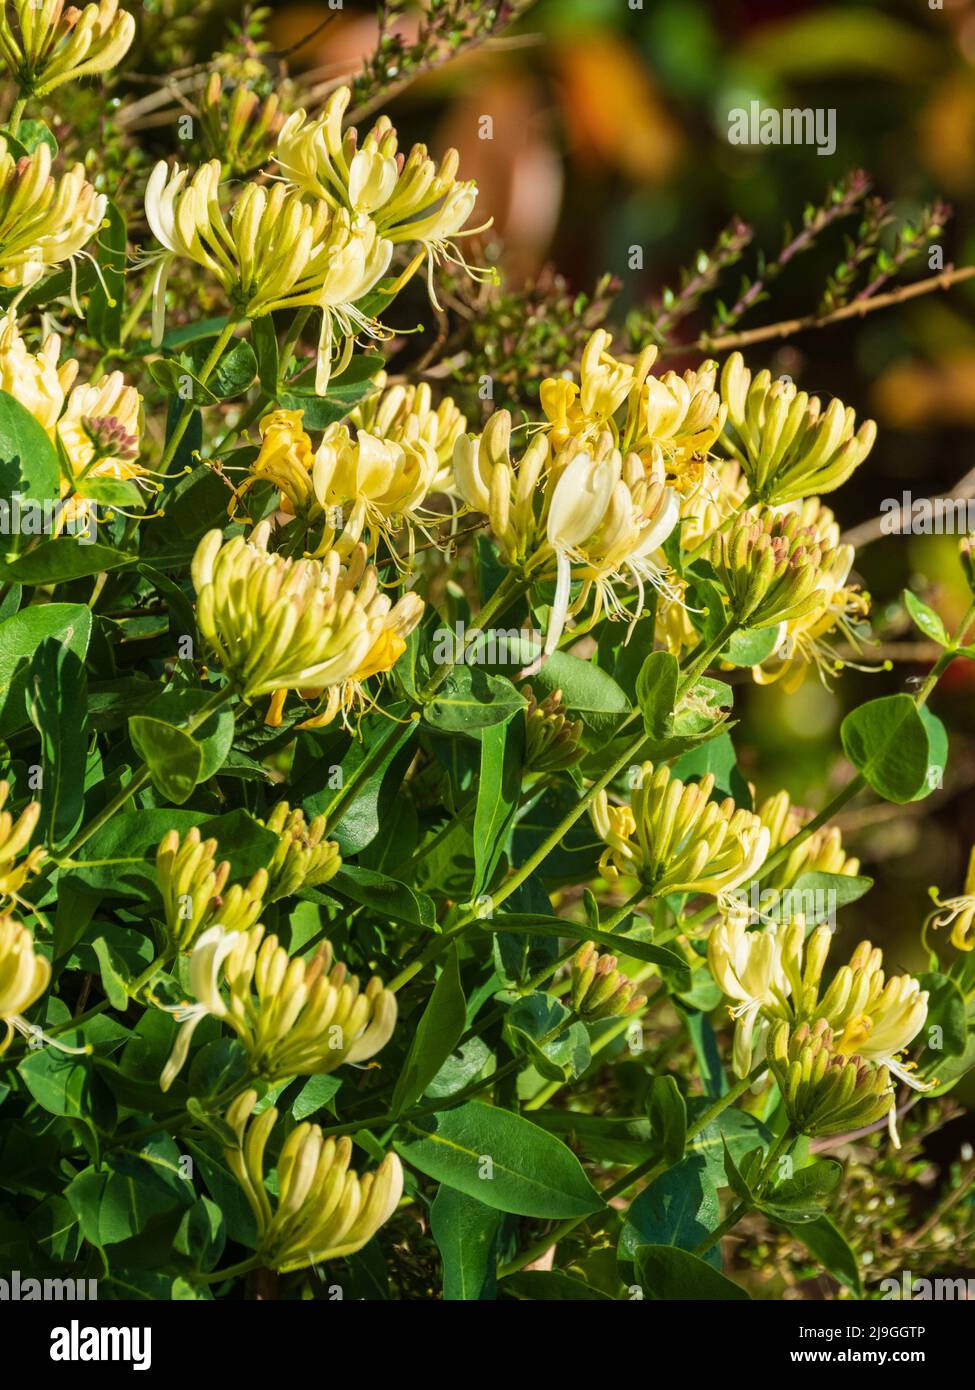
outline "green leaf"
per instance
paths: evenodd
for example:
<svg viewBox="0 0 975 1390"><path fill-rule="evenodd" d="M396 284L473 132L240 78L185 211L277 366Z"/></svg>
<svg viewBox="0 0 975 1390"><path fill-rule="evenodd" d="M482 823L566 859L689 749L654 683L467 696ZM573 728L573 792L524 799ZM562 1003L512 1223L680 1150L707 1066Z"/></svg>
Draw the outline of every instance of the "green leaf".
<svg viewBox="0 0 975 1390"><path fill-rule="evenodd" d="M22 499L40 500L57 498L59 494L60 470L56 450L45 430L15 398L5 391L0 390L0 498L8 500L17 492ZM11 534L9 516L6 520L7 534Z"/></svg>
<svg viewBox="0 0 975 1390"><path fill-rule="evenodd" d="M694 1301L749 1300L747 1292L694 1254L669 1245L653 1244L639 1246L635 1253L636 1278L642 1289L644 1299L659 1301Z"/></svg>
<svg viewBox="0 0 975 1390"><path fill-rule="evenodd" d="M863 1298L862 1285L856 1257L845 1238L825 1215L811 1221L786 1227L800 1241L806 1245L810 1252L826 1271L852 1292L856 1299Z"/></svg>
<svg viewBox="0 0 975 1390"><path fill-rule="evenodd" d="M153 784L162 795L179 806L188 799L201 777L203 766L203 748L190 734L162 720L139 715L130 717L128 726L130 739L140 758L147 764Z"/></svg>
<svg viewBox="0 0 975 1390"><path fill-rule="evenodd" d="M947 647L951 641L941 617L911 591L906 588L903 592L904 602L909 615L917 628L927 637L942 647Z"/></svg>
<svg viewBox="0 0 975 1390"><path fill-rule="evenodd" d="M278 394L278 402L283 409L304 411L303 427L307 430L316 431L323 430L331 424L344 419L355 406L375 389L373 378L386 365L380 354L366 354L354 358L342 376L331 381L326 395L320 396L313 391L295 386L282 388Z"/></svg>
<svg viewBox="0 0 975 1390"><path fill-rule="evenodd" d="M912 699L903 693L872 700L851 711L841 724L841 738L845 754L872 788L885 799L898 804L909 802L926 787L929 763L929 746L926 728Z"/></svg>
<svg viewBox="0 0 975 1390"><path fill-rule="evenodd" d="M0 737L6 737L29 724L26 699L29 689L30 661L43 640L49 637L65 642L82 662L85 658L91 633L92 619L91 610L84 605L63 603L51 603L27 608L0 622Z"/></svg>
<svg viewBox="0 0 975 1390"><path fill-rule="evenodd" d="M140 1233L151 1218L192 1205L194 1198L193 1185L183 1177L180 1152L170 1136L157 1135L130 1149L109 1153L101 1170L90 1167L78 1174L65 1190L65 1196L78 1218L84 1237L97 1247L118 1243Z"/></svg>
<svg viewBox="0 0 975 1390"><path fill-rule="evenodd" d="M942 1052L950 1056L964 1056L968 1040L965 996L956 981L938 972L926 972L918 976L922 989L928 992L928 1008L923 1033L928 1047L934 1052ZM940 1048L933 1046L932 1028L940 1028Z"/></svg>
<svg viewBox="0 0 975 1390"><path fill-rule="evenodd" d="M443 1266L442 1294L445 1301L469 1300L494 1300L496 1279L497 1241L503 1218L501 1213L466 1194L442 1184L430 1208L430 1228L441 1255Z"/></svg>
<svg viewBox="0 0 975 1390"><path fill-rule="evenodd" d="M416 1102L450 1056L466 1029L466 1001L461 983L456 946L452 947L415 1032L402 1070L395 1087L391 1107L394 1113L400 1114Z"/></svg>
<svg viewBox="0 0 975 1390"><path fill-rule="evenodd" d="M949 747L947 731L943 722L925 706L921 706L919 713L928 737L928 765L923 788L911 799L917 801L921 800L943 786L943 776L948 761Z"/></svg>
<svg viewBox="0 0 975 1390"><path fill-rule="evenodd" d="M677 660L672 654L656 650L648 656L642 666L636 682L636 694L647 734L653 738L664 738L669 729L676 705L676 698L679 681L679 668Z"/></svg>
<svg viewBox="0 0 975 1390"><path fill-rule="evenodd" d="M657 965L668 972L684 988L689 988L691 981L690 970L685 959L670 949L615 932L597 931L590 927L566 919L528 914L507 914L481 919L478 924L485 931L521 933L566 939L589 940L610 947L620 954Z"/></svg>
<svg viewBox="0 0 975 1390"><path fill-rule="evenodd" d="M360 866L343 863L338 873L328 882L327 892L345 896L367 907L376 915L432 931L438 930L435 904L431 898L380 872ZM308 896L315 900L315 894L309 892Z"/></svg>
<svg viewBox="0 0 975 1390"><path fill-rule="evenodd" d="M515 1113L475 1101L401 1126L399 1133L404 1136L393 1146L403 1159L420 1171L500 1211L546 1219L582 1217L601 1209L602 1202L573 1153L554 1137Z"/></svg>
<svg viewBox="0 0 975 1390"><path fill-rule="evenodd" d="M687 1108L673 1075L664 1075L653 1078L648 1099L648 1114L654 1143L659 1147L662 1159L670 1166L677 1164L683 1158L686 1146Z"/></svg>
<svg viewBox="0 0 975 1390"><path fill-rule="evenodd" d="M118 1011L125 1011L129 1002L129 993L128 989L129 977L124 964L104 937L98 937L92 944L99 966L101 982L111 1006Z"/></svg>
<svg viewBox="0 0 975 1390"><path fill-rule="evenodd" d="M573 1013L551 995L538 991L517 1000L506 1013L503 1029L504 1040L515 1054L525 1056L543 1077L562 1082L581 1075L591 1063L590 1033L583 1022L574 1019Z"/></svg>
<svg viewBox="0 0 975 1390"><path fill-rule="evenodd" d="M173 1240L173 1249L178 1253L192 1260L195 1268L204 1271L212 1270L220 1259L226 1240L226 1232L222 1210L213 1202L205 1196L198 1198L183 1216Z"/></svg>
<svg viewBox="0 0 975 1390"><path fill-rule="evenodd" d="M79 826L83 815L86 759L87 679L83 662L69 644L74 634L70 630L62 639L47 637L38 647L31 664L30 672L33 689L31 719L41 736L41 823L45 840L49 846L57 846L69 838Z"/></svg>
<svg viewBox="0 0 975 1390"><path fill-rule="evenodd" d="M204 782L216 774L224 764L233 744L235 724L233 710L225 704L217 710L191 735L202 749L202 764L198 781ZM191 722L213 696L211 691L187 688L165 690L145 706L144 714L172 725Z"/></svg>
<svg viewBox="0 0 975 1390"><path fill-rule="evenodd" d="M526 708L526 702L510 681L503 677L491 675L478 668L465 666L456 669L445 679L436 695L425 708L424 715L426 722L442 732L477 737L481 730L506 721Z"/></svg>
<svg viewBox="0 0 975 1390"><path fill-rule="evenodd" d="M492 725L482 731L480 765L473 833L475 864L475 877L472 896L480 895L488 885L495 871L520 803L525 736L525 721L516 717L503 724Z"/></svg>
<svg viewBox="0 0 975 1390"><path fill-rule="evenodd" d="M581 719L587 728L598 734L611 734L630 711L630 704L625 693L616 681L591 660L585 660L571 654L556 651L549 656L538 671L529 678L529 683L540 700L557 689L562 691L562 705L572 717ZM528 644L523 642L520 649L525 657L524 665L531 660Z"/></svg>
<svg viewBox="0 0 975 1390"><path fill-rule="evenodd" d="M504 1291L526 1301L614 1301L610 1295L586 1283L582 1279L559 1270L525 1270L506 1277L503 1282Z"/></svg>
<svg viewBox="0 0 975 1390"><path fill-rule="evenodd" d="M720 1217L717 1189L701 1156L689 1154L650 1183L631 1203L620 1235L618 1257L624 1265L632 1264L644 1245L666 1245L691 1250L703 1240L717 1227Z"/></svg>
<svg viewBox="0 0 975 1390"><path fill-rule="evenodd" d="M802 874L791 887L782 891L780 900L774 905L771 915L781 920L788 920L801 912L810 926L826 921L839 909L863 897L873 887L874 879L865 876L822 873L815 871Z"/></svg>
<svg viewBox="0 0 975 1390"><path fill-rule="evenodd" d="M779 631L777 626L758 629L742 629L733 633L727 645L721 652L720 659L736 667L750 667L759 665L771 655L779 639Z"/></svg>
<svg viewBox="0 0 975 1390"><path fill-rule="evenodd" d="M0 567L0 575L23 585L34 586L62 583L136 563L139 556L96 543L65 537L46 540Z"/></svg>
<svg viewBox="0 0 975 1390"><path fill-rule="evenodd" d="M792 1177L779 1182L757 1205L766 1215L790 1223L801 1223L818 1219L825 1212L827 1201L842 1177L842 1166L830 1160L816 1160L808 1166L800 1169Z"/></svg>

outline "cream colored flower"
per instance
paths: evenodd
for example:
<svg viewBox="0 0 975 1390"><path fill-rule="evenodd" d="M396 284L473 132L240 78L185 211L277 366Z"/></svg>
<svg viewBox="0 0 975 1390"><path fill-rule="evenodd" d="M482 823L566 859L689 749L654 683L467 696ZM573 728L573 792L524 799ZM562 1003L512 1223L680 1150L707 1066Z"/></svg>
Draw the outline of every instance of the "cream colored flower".
<svg viewBox="0 0 975 1390"><path fill-rule="evenodd" d="M118 0L98 0L80 10L73 6L65 7L64 0L8 0L0 9L0 54L15 81L30 95L43 96L65 82L108 72L118 66L130 47L135 33L135 19L128 12L119 10Z"/></svg>
<svg viewBox="0 0 975 1390"><path fill-rule="evenodd" d="M274 1207L264 1184L264 1153L279 1112L271 1105L252 1119L258 1092L251 1090L240 1096L226 1112L226 1121L238 1136L238 1145L224 1150L227 1163L243 1190L257 1223L257 1258L262 1266L285 1273L353 1254L362 1248L392 1216L403 1193L403 1173L398 1156L389 1153L375 1171L360 1177L349 1166L353 1148L349 1138L325 1139L319 1126L308 1123L299 1124L286 1137L277 1162L277 1189Z"/></svg>
<svg viewBox="0 0 975 1390"><path fill-rule="evenodd" d="M122 373L117 371L101 377L97 382L77 385L71 392L64 412L57 425L57 432L76 481L81 477L126 480L142 477L146 471L136 462L141 446L141 438L144 421L142 397L135 387L127 384ZM72 484L65 479L63 490Z"/></svg>
<svg viewBox="0 0 975 1390"><path fill-rule="evenodd" d="M455 490L452 463L455 444L466 428L466 419L450 396L443 396L435 408L429 384L385 386L385 373L380 373L375 380L377 390L365 398L349 415L350 424L388 442L408 445L418 439L434 449L439 466L430 491L452 494Z"/></svg>
<svg viewBox="0 0 975 1390"><path fill-rule="evenodd" d="M709 360L696 370L687 370L682 376L670 371L659 377L648 376L640 388L632 393L630 411L624 434L624 446L638 453L648 468L665 467L669 473L681 474L694 460L707 455L723 429L727 411L715 389L717 364Z"/></svg>
<svg viewBox="0 0 975 1390"><path fill-rule="evenodd" d="M363 991L342 963L332 966L332 947L325 942L310 961L289 957L274 935L265 937L263 926L228 933L216 924L199 936L190 959L190 985L197 1002L174 1011L182 1026L160 1082L162 1090L168 1089L186 1059L193 1033L204 1016L213 1016L231 1027L246 1050L252 1073L273 1082L294 1076L330 1073L343 1064L366 1061L383 1048L392 1035L397 1015L396 997L374 976ZM220 985L226 984L226 1000Z"/></svg>
<svg viewBox="0 0 975 1390"><path fill-rule="evenodd" d="M221 209L221 161L214 160L200 167L187 183L188 171L159 162L153 171L146 189L146 214L153 233L166 250L157 267L154 289L154 328L156 341L161 340L167 276L175 257L188 258L211 272L222 286L233 309L253 320L278 310L311 307L322 311L316 390L323 395L330 377L347 365L357 333L381 334L380 325L355 307L386 273L392 253L392 242L380 236L370 218L352 220L346 208L334 210L324 198L309 206L298 192L278 183L270 189L249 182L235 201L228 219Z"/></svg>
<svg viewBox="0 0 975 1390"><path fill-rule="evenodd" d="M590 337L582 353L578 386L570 376L542 380L539 394L541 406L548 420L548 432L556 450L572 439L582 439L592 433L610 429L618 442L614 417L625 402L637 399L657 354L656 347L646 348L632 365L617 360L609 351L611 336L605 329L597 329Z"/></svg>
<svg viewBox="0 0 975 1390"><path fill-rule="evenodd" d="M6 140L0 135L0 285L28 287L40 279L48 268L74 258L98 231L104 220L107 201L85 178L84 166L78 163L59 176L51 175L51 150L41 142L32 154L17 160L9 150Z"/></svg>
<svg viewBox="0 0 975 1390"><path fill-rule="evenodd" d="M804 873L834 874L854 877L859 873L860 861L847 855L843 849L841 833L836 827L822 827L793 848L782 864L763 875L763 887L781 891L790 888ZM769 798L757 807L757 815L770 832L769 856L791 842L811 815L793 806L787 792L783 790Z"/></svg>
<svg viewBox="0 0 975 1390"><path fill-rule="evenodd" d="M970 853L962 895L942 900L935 887L929 888L929 895L938 910L930 914L925 924L926 928L938 928L952 926L950 940L952 945L961 951L969 951L975 948L975 937L971 934L975 920L975 845Z"/></svg>
<svg viewBox="0 0 975 1390"><path fill-rule="evenodd" d="M357 549L346 566L333 550L322 559L293 560L267 552L270 524L262 523L247 540L239 536L225 543L221 531L211 531L200 541L191 570L198 598L197 615L201 633L218 656L225 671L248 701L281 689L323 689L355 679L386 632L399 636L404 626L414 627L423 606L417 596L407 595L394 605L388 595L381 593L376 569L366 565L364 548Z"/></svg>
<svg viewBox="0 0 975 1390"><path fill-rule="evenodd" d="M600 872L614 882L622 873L636 877L656 896L688 892L727 893L754 875L768 854L769 831L752 812L737 809L730 797L719 803L710 800L715 778L709 773L698 782L685 784L671 774L669 767L644 763L627 806L612 805L605 789L596 794L590 812L595 829L607 846L600 861Z"/></svg>
<svg viewBox="0 0 975 1390"><path fill-rule="evenodd" d="M36 355L29 351L19 331L15 314L9 311L0 328L0 389L13 396L33 417L52 438L55 427L64 407L65 400L78 372L78 362L71 359L59 366L61 341L58 335L48 335Z"/></svg>
<svg viewBox="0 0 975 1390"><path fill-rule="evenodd" d="M319 118L309 119L303 110L296 111L285 123L278 138L277 159L287 178L300 189L352 214L354 225L367 220L374 222L381 236L394 244L418 243L427 253L429 289L435 304L432 275L435 260L450 259L476 278L494 278L495 273L468 266L452 239L484 230L487 225L473 229L466 228L478 195L475 182L458 183L456 177L459 161L456 150L450 149L437 167L423 145L415 145L405 158L398 153L398 135L387 117L382 116L361 142L354 128L342 133L342 120L352 94L349 87L339 87L331 94Z"/></svg>
<svg viewBox="0 0 975 1390"><path fill-rule="evenodd" d="M24 1012L44 993L50 981L51 967L47 959L36 952L31 934L27 928L6 914L0 914L0 1022L6 1025L5 1035L0 1041L0 1055L7 1049L16 1030L29 1037L32 1028L23 1017Z"/></svg>

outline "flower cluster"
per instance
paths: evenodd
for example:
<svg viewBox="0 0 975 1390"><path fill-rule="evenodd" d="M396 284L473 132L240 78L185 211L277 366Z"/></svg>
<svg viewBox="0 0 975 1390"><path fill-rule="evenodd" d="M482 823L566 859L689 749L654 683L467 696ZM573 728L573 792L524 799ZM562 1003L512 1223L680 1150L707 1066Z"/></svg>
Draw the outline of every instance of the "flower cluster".
<svg viewBox="0 0 975 1390"><path fill-rule="evenodd" d="M598 952L592 943L585 943L571 959L571 1001L574 1012L585 1022L589 1023L612 1017L620 1017L639 1009L646 999L627 976L617 968L618 962L616 957Z"/></svg>
<svg viewBox="0 0 975 1390"><path fill-rule="evenodd" d="M600 870L612 883L624 874L637 878L653 896L695 892L726 894L754 875L768 854L770 830L751 812L737 808L730 797L719 803L711 800L715 777L709 773L696 783L682 783L665 764L655 768L649 761L641 766L627 805L613 805L604 789L593 798L591 814L596 831L607 846L600 860Z"/></svg>
<svg viewBox="0 0 975 1390"><path fill-rule="evenodd" d="M86 180L83 164L76 164L57 177L51 171L52 155L47 143L40 143L32 154L18 159L11 151L7 140L0 136L0 286L29 288L51 268L76 257L99 230L105 215L108 199Z"/></svg>
<svg viewBox="0 0 975 1390"><path fill-rule="evenodd" d="M135 32L135 21L132 15L118 8L118 0L98 0L80 10L73 6L65 7L64 0L9 0L0 10L0 56L24 93L42 97L65 82L111 71L122 59L131 45Z"/></svg>
<svg viewBox="0 0 975 1390"><path fill-rule="evenodd" d="M780 1067L795 1060L789 1052L791 1045L814 1048L807 1061L815 1073L829 1062L815 1060L824 1046L835 1057L860 1059L853 1073L847 1074L843 1086L852 1088L861 1063L870 1063L913 1088L923 1090L931 1083L920 1082L898 1057L922 1029L927 1015L928 995L912 975L885 977L882 952L864 940L824 989L821 981L831 945L831 929L821 924L807 937L803 918L751 930L747 913L733 913L712 930L708 943L708 965L715 980L729 1002L736 1025L733 1051L736 1076L745 1077L770 1054L770 1028L781 1021L793 1028L806 1024L812 1033L777 1033ZM882 1113L892 1112L892 1086L887 1086L888 1105ZM830 1089L831 1106L836 1097Z"/></svg>
<svg viewBox="0 0 975 1390"><path fill-rule="evenodd" d="M28 1036L31 1030L22 1015L44 993L50 981L51 969L49 961L37 952L31 934L27 928L9 915L0 914L0 1023L5 1024L5 1033L0 1042L0 1055L7 1049L16 1030Z"/></svg>
<svg viewBox="0 0 975 1390"><path fill-rule="evenodd" d="M265 1184L264 1161L266 1147L279 1115L276 1108L270 1105L254 1116L258 1093L252 1089L239 1096L226 1113L226 1122L237 1136L237 1144L224 1150L227 1163L243 1191L257 1224L257 1259L263 1267L284 1273L352 1254L361 1249L392 1216L403 1192L403 1172L397 1155L388 1154L374 1172L360 1177L350 1166L353 1146L348 1138L325 1139L319 1126L302 1122L287 1135L278 1157L276 1199L273 1205Z"/></svg>
<svg viewBox="0 0 975 1390"><path fill-rule="evenodd" d="M393 1033L397 1015L396 997L374 976L363 989L342 963L332 964L332 947L325 942L309 961L289 956L274 935L266 936L260 924L245 930L226 930L215 924L198 935L189 963L190 988L197 1002L178 1006L173 1012L182 1025L160 1080L161 1088L167 1091L183 1066L196 1028L207 1015L227 1023L246 1049L252 1073L272 1082L300 1075L328 1074L344 1064L366 1061L383 1048Z"/></svg>
<svg viewBox="0 0 975 1390"><path fill-rule="evenodd" d="M192 565L199 629L246 701L280 691L334 692L329 718L349 697L349 691L368 676L390 669L405 647L405 638L422 616L422 600L408 593L395 604L380 591L376 569L366 565L364 547L355 550L345 565L334 550L321 559L292 560L269 551L270 523L263 523L246 539L238 536L226 543L219 529L209 532L200 543Z"/></svg>

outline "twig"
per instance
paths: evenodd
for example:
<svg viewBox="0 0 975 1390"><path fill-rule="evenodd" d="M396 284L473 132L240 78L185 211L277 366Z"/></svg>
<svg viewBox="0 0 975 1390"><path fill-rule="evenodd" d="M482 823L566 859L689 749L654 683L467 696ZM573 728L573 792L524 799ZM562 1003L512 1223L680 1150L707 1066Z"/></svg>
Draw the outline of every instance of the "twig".
<svg viewBox="0 0 975 1390"><path fill-rule="evenodd" d="M841 542L859 548L871 543L885 535L898 534L902 519L910 514L910 510L900 506L895 509L852 528L841 536ZM939 501L962 500L975 497L975 469L973 467L945 497L933 497L912 500L912 506L918 501L933 504Z"/></svg>

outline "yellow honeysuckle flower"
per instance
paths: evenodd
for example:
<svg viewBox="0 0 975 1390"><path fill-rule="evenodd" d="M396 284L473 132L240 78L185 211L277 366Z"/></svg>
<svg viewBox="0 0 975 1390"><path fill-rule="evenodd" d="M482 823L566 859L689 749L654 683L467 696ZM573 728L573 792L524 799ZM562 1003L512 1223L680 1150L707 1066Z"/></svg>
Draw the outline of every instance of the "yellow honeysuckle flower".
<svg viewBox="0 0 975 1390"><path fill-rule="evenodd" d="M329 1074L343 1064L367 1061L383 1048L393 1034L397 1015L396 997L374 976L363 991L342 963L332 965L332 947L325 942L309 961L289 957L274 935L265 937L262 925L243 931L225 931L215 924L198 937L190 959L190 987L197 1001L171 1010L182 1025L159 1083L167 1091L186 1060L195 1027L208 1015L229 1024L246 1050L253 1074L272 1081L299 1075ZM222 993L221 984L226 984L228 998Z"/></svg>
<svg viewBox="0 0 975 1390"><path fill-rule="evenodd" d="M781 1020L772 1024L768 1042L770 1070L779 1087L790 1123L798 1134L813 1136L843 1133L871 1125L893 1110L894 1096L887 1066L872 1067L863 1059L837 1050L834 1035L825 1020L793 1026Z"/></svg>
<svg viewBox="0 0 975 1390"><path fill-rule="evenodd" d="M226 542L219 530L210 531L200 542L191 567L198 599L197 614L201 633L246 701L283 689L323 689L354 680L386 631L405 637L422 615L422 603L416 595L406 595L395 604L380 589L376 568L367 566L364 547L359 547L345 565L334 549L321 559L292 560L269 552L270 523L262 523L247 540L240 536Z"/></svg>
<svg viewBox="0 0 975 1390"><path fill-rule="evenodd" d="M41 278L47 269L75 257L98 231L104 220L108 200L85 179L84 166L79 162L57 177L51 174L52 153L46 144L40 143L31 155L18 159L9 150L7 141L0 135L0 286L27 288Z"/></svg>
<svg viewBox="0 0 975 1390"><path fill-rule="evenodd" d="M62 413L67 395L78 373L78 362L72 358L59 366L61 339L57 334L47 336L37 354L30 353L19 330L15 313L8 312L0 327L0 388L15 398L52 437L58 420Z"/></svg>
<svg viewBox="0 0 975 1390"><path fill-rule="evenodd" d="M708 361L695 370L686 370L683 376L671 371L659 377L648 376L641 386L632 393L631 408L624 434L624 446L638 453L648 468L663 466L679 475L694 459L707 455L724 428L727 410L715 388L718 364Z"/></svg>
<svg viewBox="0 0 975 1390"><path fill-rule="evenodd" d="M801 842L778 867L763 875L763 887L781 891L790 888L802 874L814 872L855 877L859 873L860 861L847 855L843 849L841 833L836 827L823 827ZM788 793L782 790L769 798L757 807L757 815L770 831L770 856L789 843L797 835L811 815L793 806Z"/></svg>
<svg viewBox="0 0 975 1390"><path fill-rule="evenodd" d="M237 1098L226 1112L225 1121L238 1136L238 1146L224 1148L227 1164L244 1191L257 1223L257 1258L262 1266L284 1273L350 1255L361 1249L392 1216L403 1193L403 1172L398 1156L390 1152L374 1172L360 1176L349 1167L353 1150L350 1138L325 1139L319 1126L304 1122L294 1128L284 1142L277 1163L277 1190L274 1208L264 1182L264 1153L278 1116L277 1108L269 1106L252 1119L258 1093L251 1089Z"/></svg>
<svg viewBox="0 0 975 1390"><path fill-rule="evenodd" d="M415 145L405 158L399 154L397 133L386 115L381 117L361 142L354 127L342 133L342 121L352 93L345 85L334 90L318 118L309 119L302 109L290 115L278 137L276 157L286 177L298 188L352 215L354 224L367 220L374 222L381 236L393 244L416 243L424 248L428 261L428 281L431 298L436 305L432 276L434 261L444 259L459 265L475 279L495 279L497 272L469 267L452 239L485 230L489 222L477 228L466 228L478 195L475 181L457 183L458 151L449 149L437 167L423 145Z"/></svg>
<svg viewBox="0 0 975 1390"><path fill-rule="evenodd" d="M37 846L21 858L35 832L41 812L41 803L31 801L15 820L12 814L4 808L9 797L10 788L7 780L0 780L0 899L15 897L29 877L37 873L47 856L43 847Z"/></svg>
<svg viewBox="0 0 975 1390"><path fill-rule="evenodd" d="M80 10L73 6L65 7L64 0L9 0L0 10L0 56L25 93L41 97L67 81L108 72L118 65L131 46L136 26L132 15L118 7L118 0L98 0Z"/></svg>
<svg viewBox="0 0 975 1390"><path fill-rule="evenodd" d="M547 431L556 450L571 440L607 429L616 430L613 418L624 402L633 401L633 410L657 353L655 346L645 349L632 365L617 360L609 351L611 336L604 328L593 331L582 353L578 386L570 377L544 379L539 389L540 403L548 421Z"/></svg>
<svg viewBox="0 0 975 1390"><path fill-rule="evenodd" d="M737 809L731 797L719 803L710 800L715 778L709 773L697 783L683 784L664 764L658 767L644 762L627 806L612 805L604 788L595 796L590 813L596 831L607 846L600 860L600 871L612 882L625 873L638 878L654 896L691 892L726 893L754 875L768 854L769 831L752 812Z"/></svg>
<svg viewBox="0 0 975 1390"><path fill-rule="evenodd" d="M187 183L188 171L159 162L148 180L145 203L148 223L163 248L154 281L154 336L157 343L162 337L166 281L174 258L188 258L211 272L223 287L234 310L253 320L281 309L316 308L323 313L315 390L324 395L331 374L346 367L358 332L381 336L381 326L358 310L355 304L374 288L389 266L393 243L380 235L369 218L352 220L346 208L335 209L323 198L309 206L299 192L277 182L271 189L249 182L235 201L228 219L221 206L221 164L215 159L199 167ZM334 338L342 340L336 353Z"/></svg>
<svg viewBox="0 0 975 1390"><path fill-rule="evenodd" d="M436 518L422 509L438 476L439 462L434 447L419 435L401 442L378 437L361 428L353 433L344 422L327 427L313 459L312 478L315 498L323 511L342 514L345 531L357 537L368 531L370 551L375 551L381 539L391 541L404 523L407 528L411 554L414 543L413 528ZM333 540L329 532L324 543L326 550Z"/></svg>
<svg viewBox="0 0 975 1390"><path fill-rule="evenodd" d="M847 480L871 450L876 437L876 424L868 419L855 434L856 414L835 398L824 411L819 399L799 390L790 380L773 381L767 370L758 373L753 380L739 353L731 354L721 373L721 394L728 413L721 443L739 460L750 485L752 499L775 505L834 490Z"/></svg>
<svg viewBox="0 0 975 1390"><path fill-rule="evenodd" d="M443 396L435 408L429 384L385 386L385 373L379 373L375 379L377 390L365 398L349 415L349 421L354 426L388 442L403 444L410 443L418 438L434 449L439 467L430 490L445 493L454 492L452 460L456 442L466 429L467 420L450 396Z"/></svg>
<svg viewBox="0 0 975 1390"><path fill-rule="evenodd" d="M938 910L930 914L925 924L925 929L952 926L950 940L952 945L961 951L969 951L975 948L975 938L972 934L972 929L975 924L975 845L970 853L962 895L942 900L935 887L929 888L929 895Z"/></svg>
<svg viewBox="0 0 975 1390"><path fill-rule="evenodd" d="M311 474L314 457L312 442L302 425L304 411L279 409L264 416L258 426L262 441L258 456L250 465L248 478L238 491L236 501L229 505L235 510L236 504L255 482L267 480L279 489L279 503L282 510L295 515L306 513L316 505Z"/></svg>
<svg viewBox="0 0 975 1390"><path fill-rule="evenodd" d="M8 1048L15 1031L29 1037L32 1030L22 1015L44 993L50 981L51 967L47 959L36 952L31 934L27 928L8 915L0 913L0 1022L6 1025L5 1034L0 1041L0 1055Z"/></svg>

